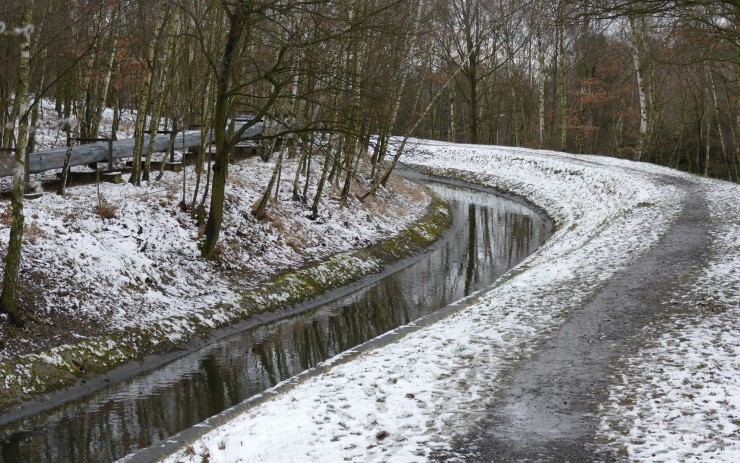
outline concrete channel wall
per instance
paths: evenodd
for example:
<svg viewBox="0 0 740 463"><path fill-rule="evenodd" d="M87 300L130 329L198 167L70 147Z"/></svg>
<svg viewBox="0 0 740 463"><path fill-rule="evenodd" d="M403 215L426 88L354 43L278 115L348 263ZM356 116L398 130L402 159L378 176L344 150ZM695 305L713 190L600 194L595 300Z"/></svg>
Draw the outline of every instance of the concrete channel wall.
<svg viewBox="0 0 740 463"><path fill-rule="evenodd" d="M27 169L29 173L36 173L63 168L67 147L61 147L52 149L29 153ZM98 142L94 143L74 146L69 166L77 166L108 161L108 142ZM201 134L199 130L178 133L175 140L174 149L186 149L200 145ZM113 142L112 151L113 160L133 157L134 139L126 139ZM12 156L3 156L0 162L0 177L12 176L14 172L14 160ZM256 139L262 135L263 124L260 122L249 128L243 135L241 139ZM163 152L167 150L169 143L169 135L155 136L154 147L154 152ZM145 148L149 141L150 136L146 134L144 144ZM208 143L213 140L213 134L209 133Z"/></svg>

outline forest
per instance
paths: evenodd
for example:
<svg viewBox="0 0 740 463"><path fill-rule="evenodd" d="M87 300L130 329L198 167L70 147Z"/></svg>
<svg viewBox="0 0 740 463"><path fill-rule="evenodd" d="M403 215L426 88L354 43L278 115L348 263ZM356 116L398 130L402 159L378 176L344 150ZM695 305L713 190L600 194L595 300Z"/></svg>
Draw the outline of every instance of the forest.
<svg viewBox="0 0 740 463"><path fill-rule="evenodd" d="M311 199L295 178L293 196L316 213L325 181L342 185L341 199L346 201L353 182L363 182L366 198L384 185L410 137L466 143L517 146L613 156L657 163L694 173L740 182L740 2L733 0L638 1L388 0L71 0L62 4L52 0L5 0L0 6L0 155L14 165L13 216L1 302L3 312L13 314L21 247L25 154L34 150L41 100L53 101L68 140L115 136L118 115L125 110L135 111L135 149L129 182L136 184L150 179L152 152L145 142L145 131L190 129L213 134L215 150L198 149L197 180L209 186L209 208L195 197L182 206L208 222L201 248L204 257L212 257L219 238L230 155L250 127L265 121L262 141L267 157L279 142L284 145L262 201L255 205L254 215L263 214L284 156L297 161L304 171L321 168L318 190ZM101 115L106 107L114 110L113 133L101 133ZM400 136L402 141L389 150L390 136ZM367 173L358 172L364 158L371 167ZM311 164L313 156L327 161Z"/></svg>
<svg viewBox="0 0 740 463"><path fill-rule="evenodd" d="M496 0L224 1L71 1L62 6L51 0L10 1L0 6L2 26L0 84L3 130L0 140L3 148L13 148L15 122L22 118L17 90L23 32L30 38L28 118L33 126L36 103L43 98L53 99L60 114L77 118L80 137L96 137L102 108L131 108L181 127L212 125L215 118L239 114L290 115L281 130L299 135L320 131L340 134L345 147L370 134L402 134L449 141L533 147L635 158L738 182L738 78L740 74L739 7L736 1L540 1L520 2Z"/></svg>

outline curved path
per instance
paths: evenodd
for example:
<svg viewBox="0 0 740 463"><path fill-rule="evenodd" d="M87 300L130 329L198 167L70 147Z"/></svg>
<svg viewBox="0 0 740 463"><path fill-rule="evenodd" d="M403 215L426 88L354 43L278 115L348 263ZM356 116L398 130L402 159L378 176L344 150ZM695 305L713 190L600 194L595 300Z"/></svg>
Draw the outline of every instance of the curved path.
<svg viewBox="0 0 740 463"><path fill-rule="evenodd" d="M694 182L682 181L677 185L688 191L688 200L678 218L660 242L640 258L614 276L585 307L573 311L568 320L540 348L534 358L518 366L507 379L480 430L458 447L468 461L591 462L599 458L604 461L613 461L614 455L594 456L594 445L599 424L597 414L600 406L606 402L611 370L615 361L632 355L645 341L640 336L644 327L666 316L663 303L677 287L696 276L705 265L709 251L709 239L706 227L710 220L703 191Z"/></svg>
<svg viewBox="0 0 740 463"><path fill-rule="evenodd" d="M234 461L236 457L264 461L381 461L385 462L466 461L592 462L597 461L706 461L709 452L716 461L740 462L740 376L740 210L738 185L703 179L653 165L608 158L512 148L420 142L403 161L433 173L516 193L548 213L557 225L556 233L535 253L478 296L467 300L451 315L333 369L251 409L165 460L194 462L206 455L213 461ZM672 350L672 334L710 320L709 329L724 335L719 350L697 353L704 345L686 344L678 354ZM696 373L684 366L683 351L704 364L700 367L714 375L702 394L703 383L683 386L681 380ZM707 298L725 313L702 310ZM673 410L689 401L695 408L684 414ZM706 454L696 456L695 443L706 446ZM693 331L685 339L704 339ZM649 357L659 347L661 359ZM635 388L636 379L648 388ZM660 449L659 441L671 441Z"/></svg>

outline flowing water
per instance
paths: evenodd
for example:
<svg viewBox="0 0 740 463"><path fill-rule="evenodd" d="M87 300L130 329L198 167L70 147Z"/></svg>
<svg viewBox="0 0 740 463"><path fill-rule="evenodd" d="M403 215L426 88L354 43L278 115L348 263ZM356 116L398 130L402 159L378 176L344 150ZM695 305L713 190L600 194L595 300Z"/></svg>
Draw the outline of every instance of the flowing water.
<svg viewBox="0 0 740 463"><path fill-rule="evenodd" d="M0 428L0 462L102 462L116 460L136 450L155 444L291 377L326 359L395 328L418 319L485 287L536 249L549 235L548 227L536 213L524 205L484 192L432 183L431 187L452 204L455 224L451 236L435 250L409 266L350 294L289 318L255 327L212 344L154 371L112 386L84 398L23 419Z"/></svg>

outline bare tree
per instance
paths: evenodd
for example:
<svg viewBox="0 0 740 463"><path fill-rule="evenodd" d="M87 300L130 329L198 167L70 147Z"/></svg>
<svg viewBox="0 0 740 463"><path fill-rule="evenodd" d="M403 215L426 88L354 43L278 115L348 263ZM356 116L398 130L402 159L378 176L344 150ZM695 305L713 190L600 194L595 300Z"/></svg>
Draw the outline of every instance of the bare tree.
<svg viewBox="0 0 740 463"><path fill-rule="evenodd" d="M153 36L149 41L148 49L145 62L143 80L140 88L137 112L135 124L135 138L133 156L132 171L129 182L135 185L139 185L142 177L142 156L144 152L144 127L148 111L151 93L151 86L156 64L157 50L158 44L169 20L170 16L170 2L166 0L160 0L159 7ZM150 137L156 136L153 132Z"/></svg>
<svg viewBox="0 0 740 463"><path fill-rule="evenodd" d="M629 24L632 47L632 55L636 78L639 98L640 121L635 152L635 159L639 161L642 157L648 132L648 98L647 81L644 72L643 59L641 58L640 45L643 42L637 38L643 32L637 31L635 16L631 15L629 18Z"/></svg>
<svg viewBox="0 0 740 463"><path fill-rule="evenodd" d="M20 275L22 251L22 243L24 223L23 202L25 189L26 157L26 151L28 139L30 110L29 103L29 94L31 38L33 31L33 12L31 0L25 0L23 6L22 28L15 34L19 39L20 53L18 80L15 92L15 97L19 111L17 135L15 146L15 167L11 197L11 211L12 215L8 248L4 264L4 275L2 292L0 296L0 311L7 314L11 322L16 325L22 325L23 321L17 306L18 294L20 286Z"/></svg>

